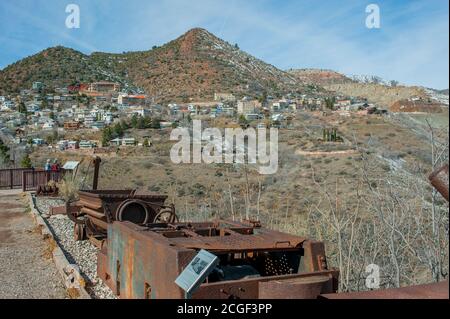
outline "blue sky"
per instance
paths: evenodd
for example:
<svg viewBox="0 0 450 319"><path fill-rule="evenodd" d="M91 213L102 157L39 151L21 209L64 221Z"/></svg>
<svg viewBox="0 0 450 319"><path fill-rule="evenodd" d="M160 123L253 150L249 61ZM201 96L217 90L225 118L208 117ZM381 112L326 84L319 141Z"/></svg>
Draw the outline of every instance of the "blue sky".
<svg viewBox="0 0 450 319"><path fill-rule="evenodd" d="M380 76L388 80L395 79L405 84L426 86L441 89L449 87L449 2L445 0L388 0L384 1L342 0L125 0L0 0L0 68L51 46L62 45L88 53L95 51L118 52L150 49L154 45L160 45L176 38L193 27L202 27L231 43L238 43L241 49L282 69L295 68L318 68L331 69L347 74L371 74ZM366 6L371 3L377 3L381 10L381 29L369 29L365 28ZM71 3L79 5L81 12L81 29L66 29L66 6Z"/></svg>

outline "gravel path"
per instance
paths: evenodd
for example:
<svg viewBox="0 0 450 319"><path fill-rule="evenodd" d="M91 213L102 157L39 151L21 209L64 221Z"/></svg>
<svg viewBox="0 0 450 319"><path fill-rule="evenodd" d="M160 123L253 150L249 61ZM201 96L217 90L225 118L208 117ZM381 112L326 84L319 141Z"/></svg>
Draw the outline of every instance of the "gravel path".
<svg viewBox="0 0 450 319"><path fill-rule="evenodd" d="M31 215L27 212L26 205L17 191L0 191L0 299L63 299L68 298L68 296L61 277L58 272L53 262L48 244L43 240L36 228Z"/></svg>
<svg viewBox="0 0 450 319"><path fill-rule="evenodd" d="M87 283L86 289L92 298L101 299L116 299L116 297L110 289L103 283L101 279L97 277L97 255L98 249L88 241L76 242L73 237L73 230L74 224L68 217L63 215L47 216L50 207L63 205L64 201L57 199L36 197L36 207L46 220L54 234L56 240L59 244L69 262L78 265L81 273Z"/></svg>

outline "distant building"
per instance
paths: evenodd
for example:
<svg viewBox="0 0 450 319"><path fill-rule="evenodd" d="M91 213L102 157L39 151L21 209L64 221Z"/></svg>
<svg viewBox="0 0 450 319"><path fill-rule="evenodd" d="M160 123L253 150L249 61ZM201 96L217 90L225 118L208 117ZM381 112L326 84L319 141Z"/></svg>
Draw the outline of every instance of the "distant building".
<svg viewBox="0 0 450 319"><path fill-rule="evenodd" d="M352 103L350 99L344 99L340 100L337 100L335 103L335 107L342 108L350 106Z"/></svg>
<svg viewBox="0 0 450 319"><path fill-rule="evenodd" d="M245 118L247 121L251 121L260 119L260 115L258 114L245 114Z"/></svg>
<svg viewBox="0 0 450 319"><path fill-rule="evenodd" d="M79 144L79 148L82 149L91 149L96 147L96 144L94 142L90 141L81 141Z"/></svg>
<svg viewBox="0 0 450 319"><path fill-rule="evenodd" d="M149 116L151 113L152 112L148 109L141 107L137 107L129 109L129 114L133 115L135 114L139 116L144 117Z"/></svg>
<svg viewBox="0 0 450 319"><path fill-rule="evenodd" d="M91 127L97 119L95 116L89 115L90 116L85 116L84 119L84 126L87 127Z"/></svg>
<svg viewBox="0 0 450 319"><path fill-rule="evenodd" d="M32 144L35 145L40 146L45 144L45 141L43 139L39 138L36 138L32 140Z"/></svg>
<svg viewBox="0 0 450 319"><path fill-rule="evenodd" d="M136 145L136 141L135 138L117 138L110 141L110 144L114 146L134 146Z"/></svg>
<svg viewBox="0 0 450 319"><path fill-rule="evenodd" d="M146 105L147 97L146 95L136 95L120 94L118 97L118 104L122 105L137 106L142 106Z"/></svg>
<svg viewBox="0 0 450 319"><path fill-rule="evenodd" d="M44 88L44 84L41 82L33 82L32 86L32 90L37 91L39 91L43 89Z"/></svg>
<svg viewBox="0 0 450 319"><path fill-rule="evenodd" d="M1 106L1 110L3 111L7 111L11 110L15 108L15 103L11 101L6 100L6 101L3 102Z"/></svg>
<svg viewBox="0 0 450 319"><path fill-rule="evenodd" d="M75 131L79 129L80 129L80 123L75 121L69 121L64 123L64 129L68 131Z"/></svg>
<svg viewBox="0 0 450 319"><path fill-rule="evenodd" d="M100 130L104 128L105 126L105 122L103 121L98 121L94 122L91 126L92 129L96 130Z"/></svg>
<svg viewBox="0 0 450 319"><path fill-rule="evenodd" d="M244 99L239 101L238 100L237 106L238 114L252 114L256 113L256 110L262 107L261 103L257 100L250 100Z"/></svg>
<svg viewBox="0 0 450 319"><path fill-rule="evenodd" d="M53 121L49 121L45 123L44 123L42 127L43 130L53 130L55 127L55 123Z"/></svg>
<svg viewBox="0 0 450 319"><path fill-rule="evenodd" d="M79 148L79 142L77 141L68 141L67 149L72 150L80 149Z"/></svg>
<svg viewBox="0 0 450 319"><path fill-rule="evenodd" d="M66 150L68 147L68 141L66 140L62 140L57 142L57 147L58 145L59 150Z"/></svg>
<svg viewBox="0 0 450 319"><path fill-rule="evenodd" d="M289 106L289 105L288 101L282 100L272 103L271 107L271 111L274 112L282 111L287 109Z"/></svg>
<svg viewBox="0 0 450 319"><path fill-rule="evenodd" d="M90 84L88 88L88 91L93 92L119 92L120 88L120 84L115 83L111 82L101 81L103 82L95 82Z"/></svg>

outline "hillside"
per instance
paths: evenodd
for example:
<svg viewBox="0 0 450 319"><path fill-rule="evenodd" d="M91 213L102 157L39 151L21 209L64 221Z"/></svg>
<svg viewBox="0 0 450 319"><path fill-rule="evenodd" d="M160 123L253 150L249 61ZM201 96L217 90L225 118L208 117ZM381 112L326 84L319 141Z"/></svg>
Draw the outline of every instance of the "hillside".
<svg viewBox="0 0 450 319"><path fill-rule="evenodd" d="M287 71L292 75L299 81L306 84L325 85L331 84L335 84L352 83L353 81L349 78L344 75L337 72L331 70L313 69L292 69Z"/></svg>
<svg viewBox="0 0 450 319"><path fill-rule="evenodd" d="M128 52L123 54L95 53L87 55L74 50L61 47L50 48L13 64L0 72L0 93L17 92L22 88L29 88L34 81L40 81L51 87L69 85L76 82L88 82L98 80L113 80L129 86L135 85L143 89L148 94L156 97L157 101L175 101L191 99L211 99L215 92L231 92L241 95L259 95L265 92L276 95L286 91L296 91L302 88L301 83L288 73L280 70L240 50L236 45L232 45L216 37L204 29L192 29L177 39L148 51Z"/></svg>
<svg viewBox="0 0 450 319"><path fill-rule="evenodd" d="M365 75L355 76L347 76L331 70L313 69L294 69L287 71L291 74L299 81L306 84L313 84L322 86L323 88L336 94L365 98L379 106L387 108L395 112L424 112L441 113L441 106L448 105L448 90L435 90L412 86L403 86L396 84L396 81L386 81L376 76ZM417 102L409 103L407 100L421 98Z"/></svg>
<svg viewBox="0 0 450 319"><path fill-rule="evenodd" d="M401 112L412 113L416 112L433 113L442 113L443 111L440 103L432 101L431 99L421 99L417 100L400 100L391 105L391 111L396 112Z"/></svg>
<svg viewBox="0 0 450 319"><path fill-rule="evenodd" d="M347 95L365 98L379 106L389 108L396 102L400 100L405 100L414 97L428 98L427 94L423 88L419 87L395 86L397 87L386 86L381 84L359 83L343 83L341 84L335 84L323 85L328 90L338 92L338 93Z"/></svg>
<svg viewBox="0 0 450 319"><path fill-rule="evenodd" d="M0 94L13 93L17 93L22 89L31 88L33 82L38 81L42 82L49 87L66 86L81 82L90 82L100 80L109 80L119 82L126 86L130 85L126 80L95 64L89 56L75 50L59 46L47 49L39 53L19 61L7 67L0 72Z"/></svg>
<svg viewBox="0 0 450 319"><path fill-rule="evenodd" d="M97 62L113 69L116 73L127 77L136 84L144 88L147 93L162 101L194 99L211 99L215 92L231 92L241 95L258 95L265 91L274 94L286 90L297 90L301 87L294 77L240 50L234 46L218 38L204 29L192 29L187 33L163 46L149 51L117 54L94 53L91 58Z"/></svg>

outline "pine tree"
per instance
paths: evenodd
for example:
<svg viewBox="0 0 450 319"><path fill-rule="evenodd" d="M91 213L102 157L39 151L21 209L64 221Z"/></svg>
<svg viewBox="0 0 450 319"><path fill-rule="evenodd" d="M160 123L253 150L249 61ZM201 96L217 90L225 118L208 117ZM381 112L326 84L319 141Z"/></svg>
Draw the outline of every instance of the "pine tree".
<svg viewBox="0 0 450 319"><path fill-rule="evenodd" d="M22 158L21 163L21 167L24 168L30 168L32 167L32 163L30 158L28 154L27 154Z"/></svg>
<svg viewBox="0 0 450 319"><path fill-rule="evenodd" d="M112 139L112 131L110 127L106 127L102 132L102 145L107 147Z"/></svg>

